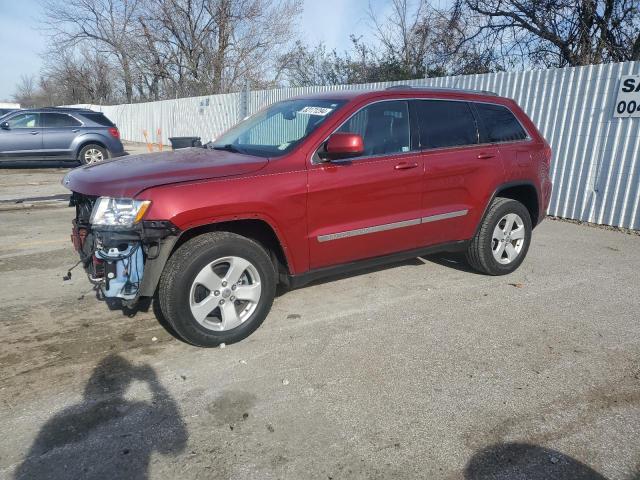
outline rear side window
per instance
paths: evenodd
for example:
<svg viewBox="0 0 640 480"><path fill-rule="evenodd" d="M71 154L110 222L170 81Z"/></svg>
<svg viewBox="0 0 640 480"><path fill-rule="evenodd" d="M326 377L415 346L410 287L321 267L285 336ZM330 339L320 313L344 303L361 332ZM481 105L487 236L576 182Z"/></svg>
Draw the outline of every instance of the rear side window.
<svg viewBox="0 0 640 480"><path fill-rule="evenodd" d="M81 122L70 116L70 115L58 113L41 113L41 122L43 127L48 128L74 127L81 126Z"/></svg>
<svg viewBox="0 0 640 480"><path fill-rule="evenodd" d="M406 152L410 150L409 114L407 101L384 101L371 104L356 113L339 128L337 132L354 133L362 136L364 144L364 156L368 156Z"/></svg>
<svg viewBox="0 0 640 480"><path fill-rule="evenodd" d="M414 104L419 122L420 144L421 148L441 148L478 144L478 133L475 120L468 102L440 100L415 100Z"/></svg>
<svg viewBox="0 0 640 480"><path fill-rule="evenodd" d="M482 143L486 143L505 142L523 140L527 138L527 135L523 128L512 112L508 108L498 105L479 103L474 103L475 107L478 114L481 125L481 131Z"/></svg>
<svg viewBox="0 0 640 480"><path fill-rule="evenodd" d="M100 113L84 113L81 115L93 122L106 127L115 127L115 124L108 119L104 114Z"/></svg>

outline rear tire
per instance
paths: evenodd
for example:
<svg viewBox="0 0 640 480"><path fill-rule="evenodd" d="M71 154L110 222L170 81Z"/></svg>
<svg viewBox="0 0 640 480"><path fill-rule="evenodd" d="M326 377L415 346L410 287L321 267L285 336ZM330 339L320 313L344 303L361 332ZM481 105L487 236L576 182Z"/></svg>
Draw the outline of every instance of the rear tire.
<svg viewBox="0 0 640 480"><path fill-rule="evenodd" d="M88 144L81 149L78 155L78 161L84 165L88 165L100 163L109 158L108 150L97 144Z"/></svg>
<svg viewBox="0 0 640 480"><path fill-rule="evenodd" d="M506 198L497 197L492 202L476 234L471 241L466 252L466 258L471 267L480 272L490 275L503 275L508 274L516 270L525 258L530 244L532 228L530 215L526 207L518 201Z"/></svg>
<svg viewBox="0 0 640 480"><path fill-rule="evenodd" d="M275 295L277 279L275 268L268 254L262 246L251 239L229 232L213 232L198 236L184 243L168 260L160 280L158 295L162 312L179 337L191 344L202 347L214 347L223 343L230 344L244 339L256 330L268 315Z"/></svg>

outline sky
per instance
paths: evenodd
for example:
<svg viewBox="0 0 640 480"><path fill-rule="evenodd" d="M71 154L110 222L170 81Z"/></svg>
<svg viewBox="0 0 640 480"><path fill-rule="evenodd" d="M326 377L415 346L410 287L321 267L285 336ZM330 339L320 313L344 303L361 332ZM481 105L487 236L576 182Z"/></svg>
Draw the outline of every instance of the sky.
<svg viewBox="0 0 640 480"><path fill-rule="evenodd" d="M37 23L36 19L40 13L40 8L37 0L0 0L0 101L5 100L10 101L16 84L22 74L37 74L40 68L41 62L39 54L45 47L45 40L36 29Z"/></svg>
<svg viewBox="0 0 640 480"><path fill-rule="evenodd" d="M15 90L15 86L23 74L38 74L42 63L40 53L46 49L46 40L39 31L38 18L42 16L42 10L38 0L0 0L0 101L10 100ZM302 39L312 46L323 40L329 49L346 50L350 48L349 36L353 33L358 36L363 35L367 29L368 21L366 12L369 4L369 0L304 0L304 9L298 30ZM374 10L378 11L386 6L385 0L371 0Z"/></svg>

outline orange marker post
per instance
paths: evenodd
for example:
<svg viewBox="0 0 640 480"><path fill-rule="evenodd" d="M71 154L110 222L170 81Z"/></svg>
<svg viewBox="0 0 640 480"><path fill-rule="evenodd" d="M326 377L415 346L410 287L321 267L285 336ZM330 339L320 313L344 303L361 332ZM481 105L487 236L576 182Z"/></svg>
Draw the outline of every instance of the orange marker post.
<svg viewBox="0 0 640 480"><path fill-rule="evenodd" d="M149 141L148 134L146 130L143 130L143 136L144 136L148 151L151 152L153 152L153 147L152 145Z"/></svg>

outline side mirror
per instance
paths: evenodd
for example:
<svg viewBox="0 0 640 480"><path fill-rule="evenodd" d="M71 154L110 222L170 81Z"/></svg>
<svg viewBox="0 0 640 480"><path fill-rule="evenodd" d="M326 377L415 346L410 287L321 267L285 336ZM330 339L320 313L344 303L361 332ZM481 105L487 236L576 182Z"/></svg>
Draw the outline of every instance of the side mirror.
<svg viewBox="0 0 640 480"><path fill-rule="evenodd" d="M9 130L10 128L10 127L9 123L5 121L0 124L0 128L4 130Z"/></svg>
<svg viewBox="0 0 640 480"><path fill-rule="evenodd" d="M325 145L324 150L318 152L320 158L330 160L361 156L364 152L364 143L361 135L353 133L346 133L338 132L330 136Z"/></svg>

